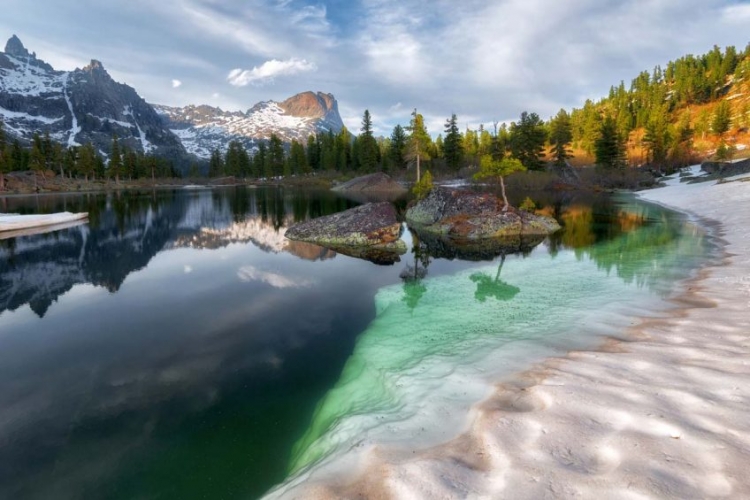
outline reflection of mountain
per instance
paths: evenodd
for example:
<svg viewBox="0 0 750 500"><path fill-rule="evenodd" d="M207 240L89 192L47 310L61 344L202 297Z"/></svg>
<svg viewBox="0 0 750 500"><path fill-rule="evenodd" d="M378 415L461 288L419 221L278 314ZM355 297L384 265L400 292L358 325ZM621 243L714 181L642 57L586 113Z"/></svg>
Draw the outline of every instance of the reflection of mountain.
<svg viewBox="0 0 750 500"><path fill-rule="evenodd" d="M180 235L171 245L176 248L183 247L206 249L215 249L222 248L234 243L251 243L263 251L275 253L287 252L307 260L323 260L334 257L337 253L315 245L286 239L284 235L289 224L293 223L292 219L287 218L284 222L284 226L277 229L272 225L259 217L253 217L240 222L233 222L227 228L201 227L194 234Z"/></svg>
<svg viewBox="0 0 750 500"><path fill-rule="evenodd" d="M301 207L285 201L280 193L270 190L233 190L224 192L210 192L188 193L167 191L145 195L135 194L113 194L86 199L77 199L81 210L91 213L89 224L57 232L0 241L0 311L13 310L27 304L41 317L53 302L77 284L89 283L116 292L129 274L145 267L158 252L177 248L194 248L217 249L235 243L250 243L266 252L287 252L307 260L331 259L336 253L311 244L287 241L284 237L286 226L295 220L290 214L304 218L310 214L330 207L335 210L337 206L316 204ZM60 206L53 205L46 210L61 210ZM65 198L66 207L74 203Z"/></svg>

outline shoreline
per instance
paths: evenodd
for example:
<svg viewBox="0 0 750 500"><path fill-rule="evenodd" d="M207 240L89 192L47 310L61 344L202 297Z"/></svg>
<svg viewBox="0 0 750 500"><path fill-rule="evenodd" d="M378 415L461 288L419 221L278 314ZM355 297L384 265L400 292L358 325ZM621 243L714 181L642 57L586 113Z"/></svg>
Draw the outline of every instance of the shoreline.
<svg viewBox="0 0 750 500"><path fill-rule="evenodd" d="M746 251L748 235L738 238L730 220L689 210L690 194L664 196L666 187L637 194L640 198L679 210L709 229L712 238L719 243L718 255L680 285L682 290L668 301L676 306L665 310L663 316L635 318L639 322L592 350L575 351L548 359L495 384L495 393L469 410L469 429L450 441L425 450L373 449L367 456L350 482L299 484L281 495L296 498L543 498L645 498L650 497L689 498L750 496L750 481L744 475L744 464L750 463L750 426L745 415L750 403L750 353L750 340L741 297L728 287L716 286L738 271L737 259L747 254L730 251L739 244ZM689 191L706 191L717 184L706 183ZM746 273L747 292L750 296L750 278ZM735 238L724 238L733 229ZM749 260L743 262L746 272L750 267Z"/></svg>

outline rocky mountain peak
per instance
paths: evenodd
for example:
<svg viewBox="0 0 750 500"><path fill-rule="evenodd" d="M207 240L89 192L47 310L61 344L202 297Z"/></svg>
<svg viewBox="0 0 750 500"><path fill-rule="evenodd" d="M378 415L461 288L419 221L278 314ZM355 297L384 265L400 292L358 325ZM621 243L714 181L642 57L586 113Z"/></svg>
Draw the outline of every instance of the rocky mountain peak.
<svg viewBox="0 0 750 500"><path fill-rule="evenodd" d="M278 106L291 115L300 117L313 118L324 118L331 112L335 110L337 113L337 104L333 95L320 92L315 93L311 91L306 91L293 96L278 105Z"/></svg>
<svg viewBox="0 0 750 500"><path fill-rule="evenodd" d="M92 59L89 64L82 68L84 71L92 73L99 72L106 73L103 64L99 61L95 59Z"/></svg>
<svg viewBox="0 0 750 500"><path fill-rule="evenodd" d="M5 53L12 56L19 58L24 58L30 56L30 54L21 41L14 33L7 42L5 48Z"/></svg>

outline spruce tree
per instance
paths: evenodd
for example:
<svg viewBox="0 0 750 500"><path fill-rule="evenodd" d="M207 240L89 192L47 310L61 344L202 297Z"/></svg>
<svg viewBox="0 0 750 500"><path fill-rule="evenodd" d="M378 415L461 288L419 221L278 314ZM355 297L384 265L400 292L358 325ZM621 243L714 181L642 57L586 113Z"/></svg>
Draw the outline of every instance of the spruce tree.
<svg viewBox="0 0 750 500"><path fill-rule="evenodd" d="M573 157L569 148L573 137L570 115L562 108L555 117L550 122L550 130L549 141L552 148L552 156L554 164L559 167L564 167L567 163L567 159Z"/></svg>
<svg viewBox="0 0 750 500"><path fill-rule="evenodd" d="M108 167L109 173L110 176L114 176L117 184L119 184L119 179L122 169L122 160L121 156L119 143L116 135L113 135L112 144L111 154Z"/></svg>
<svg viewBox="0 0 750 500"><path fill-rule="evenodd" d="M443 156L448 167L454 170L458 170L461 166L463 158L463 140L458 128L456 115L452 114L450 118L446 122L444 131L445 135L443 142Z"/></svg>
<svg viewBox="0 0 750 500"><path fill-rule="evenodd" d="M365 109L362 121L361 133L357 141L358 151L356 156L361 170L365 172L373 172L376 170L378 161L378 146L373 134L371 117L369 110Z"/></svg>
<svg viewBox="0 0 750 500"><path fill-rule="evenodd" d="M430 159L429 153L432 141L424 124L424 119L422 115L418 113L416 107L413 112L409 127L407 129L410 134L408 140L406 157L407 161L416 163L416 179L418 183L421 176L421 162L426 161Z"/></svg>
<svg viewBox="0 0 750 500"><path fill-rule="evenodd" d="M626 166L625 145L617 130L616 122L611 116L607 116L604 120L601 127L599 136L594 145L596 161L596 165L604 168L613 169L621 169Z"/></svg>
<svg viewBox="0 0 750 500"><path fill-rule="evenodd" d="M712 123L712 128L714 133L721 137L728 131L731 125L731 108L728 101L723 100L715 107Z"/></svg>
<svg viewBox="0 0 750 500"><path fill-rule="evenodd" d="M524 167L530 170L543 170L545 166L543 159L544 155L544 146L547 138L547 134L543 122L536 113L527 113L525 110L521 115L519 122L512 123L510 129L510 149L512 156L520 161Z"/></svg>
<svg viewBox="0 0 750 500"><path fill-rule="evenodd" d="M270 173L270 177L279 177L283 175L284 165L284 153L283 144L280 138L273 132L269 140L268 153L268 164L267 169Z"/></svg>
<svg viewBox="0 0 750 500"><path fill-rule="evenodd" d="M218 149L214 149L211 154L209 165L209 177L219 177L224 175L224 163L221 154Z"/></svg>
<svg viewBox="0 0 750 500"><path fill-rule="evenodd" d="M400 125L396 125L394 128L390 138L389 153L392 162L396 169L402 169L405 165L405 153L407 142L407 137L404 128Z"/></svg>

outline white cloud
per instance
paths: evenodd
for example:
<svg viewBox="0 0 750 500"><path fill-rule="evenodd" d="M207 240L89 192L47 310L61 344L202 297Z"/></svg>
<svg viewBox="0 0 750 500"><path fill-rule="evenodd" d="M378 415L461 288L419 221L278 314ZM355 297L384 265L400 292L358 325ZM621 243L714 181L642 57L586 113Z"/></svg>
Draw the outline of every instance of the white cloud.
<svg viewBox="0 0 750 500"><path fill-rule="evenodd" d="M280 274L260 270L253 266L248 265L240 267L237 273L238 278L243 282L251 282L256 281L263 282L275 288L283 289L288 288L299 288L308 286L312 283L306 280L296 280Z"/></svg>
<svg viewBox="0 0 750 500"><path fill-rule="evenodd" d="M261 66L257 66L250 70L234 69L227 75L227 81L234 86L245 86L249 84L260 85L273 81L275 77L284 76L289 76L304 72L315 71L317 68L315 64L303 59L292 58L284 61L274 59L264 62Z"/></svg>
<svg viewBox="0 0 750 500"><path fill-rule="evenodd" d="M174 88L178 88L182 86L182 81L181 81L177 79L173 79L172 82L172 87Z"/></svg>
<svg viewBox="0 0 750 500"><path fill-rule="evenodd" d="M745 22L750 21L750 5L746 4L738 4L729 6L723 9L722 16L727 22L734 23L741 23Z"/></svg>

